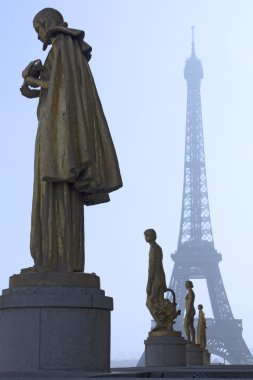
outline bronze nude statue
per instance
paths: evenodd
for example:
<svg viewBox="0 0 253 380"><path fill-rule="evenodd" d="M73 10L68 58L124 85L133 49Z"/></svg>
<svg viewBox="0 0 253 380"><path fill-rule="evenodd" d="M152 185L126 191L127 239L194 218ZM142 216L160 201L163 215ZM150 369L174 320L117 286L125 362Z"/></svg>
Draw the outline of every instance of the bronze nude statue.
<svg viewBox="0 0 253 380"><path fill-rule="evenodd" d="M88 62L91 57L91 48L84 40L84 32L80 30L69 28L60 12L51 8L45 8L36 15L33 21L33 25L39 39L43 44L43 50L52 45L44 64L38 59L31 62L22 73L24 82L21 88L21 94L28 98L39 98L37 114L38 118L38 126L35 149L34 181L30 246L31 254L34 260L34 267L26 269L30 272L84 272L84 205L94 205L109 201L109 193L120 188L122 183L117 157L107 123Z"/></svg>
<svg viewBox="0 0 253 380"><path fill-rule="evenodd" d="M194 306L195 296L193 289L193 285L192 281L188 280L185 282L185 286L187 290L187 294L185 298L186 304L185 302L186 313L184 319L184 327L188 343L191 344L195 344L195 333L194 322L195 310Z"/></svg>
<svg viewBox="0 0 253 380"><path fill-rule="evenodd" d="M199 304L198 307L199 313L198 317L197 332L197 344L199 344L202 349L206 349L206 321L205 314L203 311L203 305Z"/></svg>
<svg viewBox="0 0 253 380"><path fill-rule="evenodd" d="M144 232L145 240L150 244L148 273L147 290L146 288L147 298L146 305L156 323L156 325L151 332L160 332L164 335L172 335L178 332L174 332L173 327L174 321L181 312L180 310L176 310L176 301L174 291L167 288L165 274L163 266L163 255L161 247L156 242L156 233L154 229L149 229ZM173 301L164 298L164 293L168 291L171 292L173 296Z"/></svg>

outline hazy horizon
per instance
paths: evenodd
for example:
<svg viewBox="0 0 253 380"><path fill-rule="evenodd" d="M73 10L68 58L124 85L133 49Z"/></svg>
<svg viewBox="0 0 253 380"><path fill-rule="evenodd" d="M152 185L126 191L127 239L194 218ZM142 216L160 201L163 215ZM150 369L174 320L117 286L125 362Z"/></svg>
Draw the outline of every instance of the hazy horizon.
<svg viewBox="0 0 253 380"><path fill-rule="evenodd" d="M253 308L249 296L252 272L252 222L253 102L253 2L249 0L177 0L103 0L63 0L11 1L2 3L3 14L1 40L2 53L1 68L2 72L0 150L2 181L0 197L1 252L0 261L0 288L7 288L9 276L32 264L29 249L30 220L32 196L34 148L37 125L36 113L37 99L29 100L21 96L19 89L22 83L21 72L30 61L37 58L45 59L47 52L43 52L32 26L33 17L40 9L50 6L60 10L70 27L85 30L85 39L93 48L90 64L117 152L124 184L123 188L111 194L111 203L93 207L85 207L86 272L95 272L100 276L102 289L115 300L112 315L112 358L129 359L137 358L142 354L150 326L151 317L145 305L148 258L148 247L143 237L143 231L148 228L156 229L159 243L163 249L166 275L168 284L174 264L169 255L177 249L182 199L186 109L186 83L183 75L184 65L191 52L191 26L195 25L195 44L197 57L201 59L204 72L201 88L201 95L209 202L215 247L223 256L219 267L234 317L243 319L243 336L249 348L253 346L252 316ZM213 317L205 281L194 279L196 302L204 305L206 317Z"/></svg>

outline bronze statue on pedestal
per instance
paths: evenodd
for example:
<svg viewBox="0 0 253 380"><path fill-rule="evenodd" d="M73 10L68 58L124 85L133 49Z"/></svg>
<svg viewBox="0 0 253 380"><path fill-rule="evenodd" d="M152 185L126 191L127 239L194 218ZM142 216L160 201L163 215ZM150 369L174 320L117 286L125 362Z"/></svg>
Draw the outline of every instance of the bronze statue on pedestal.
<svg viewBox="0 0 253 380"><path fill-rule="evenodd" d="M198 307L199 313L198 317L197 332L197 344L199 344L202 349L206 349L206 327L207 329L206 322L205 314L203 311L203 305L199 304Z"/></svg>
<svg viewBox="0 0 253 380"><path fill-rule="evenodd" d="M163 266L163 255L161 247L156 242L156 233L154 229L149 229L144 232L145 239L150 245L147 290L147 298L146 305L157 325L151 331L150 335L179 335L173 329L174 321L181 312L180 310L176 310L176 303L174 291L167 288L165 274ZM169 299L164 298L164 293L168 291L173 294L173 299L172 303Z"/></svg>
<svg viewBox="0 0 253 380"><path fill-rule="evenodd" d="M93 205L109 201L109 193L120 188L122 183L117 157L109 130L88 62L91 57L91 48L84 40L84 32L80 30L69 28L60 12L51 8L45 8L36 15L33 21L33 25L39 39L43 44L43 50L52 45L44 64L39 60L32 61L23 72L24 83L21 88L21 93L28 98L39 97L38 112L38 127L35 150L34 180L30 248L35 265L22 272L84 272L84 205Z"/></svg>
<svg viewBox="0 0 253 380"><path fill-rule="evenodd" d="M188 343L191 344L195 344L195 333L194 322L195 310L194 306L195 296L193 289L193 285L192 281L188 280L185 283L185 287L187 290L187 294L185 298L186 303L185 305L186 313L184 319L184 327Z"/></svg>

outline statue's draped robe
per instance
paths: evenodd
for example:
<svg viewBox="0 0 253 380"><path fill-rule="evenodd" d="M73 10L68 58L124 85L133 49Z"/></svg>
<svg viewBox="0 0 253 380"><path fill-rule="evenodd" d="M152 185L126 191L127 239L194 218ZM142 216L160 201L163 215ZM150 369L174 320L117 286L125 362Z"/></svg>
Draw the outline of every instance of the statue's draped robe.
<svg viewBox="0 0 253 380"><path fill-rule="evenodd" d="M82 40L83 32L73 30L65 28L58 28L63 29L63 33L56 33L53 44L43 67L40 78L49 82L48 90L42 87L38 107L38 117L39 123L36 140L31 235L31 254L34 259L36 268L41 271L84 271L84 217L83 206L101 203L109 200L108 193L121 187L122 183L117 158L108 127L84 50L84 45Z"/></svg>
<svg viewBox="0 0 253 380"><path fill-rule="evenodd" d="M200 347L203 349L207 348L206 347L206 320L204 312L201 309L199 312L197 328L197 344L200 344Z"/></svg>

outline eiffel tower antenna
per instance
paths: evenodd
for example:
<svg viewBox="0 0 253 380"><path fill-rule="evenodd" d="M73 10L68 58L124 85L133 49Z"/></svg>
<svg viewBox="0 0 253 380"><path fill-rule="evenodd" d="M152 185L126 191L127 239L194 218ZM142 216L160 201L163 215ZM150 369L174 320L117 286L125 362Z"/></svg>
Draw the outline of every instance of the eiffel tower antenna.
<svg viewBox="0 0 253 380"><path fill-rule="evenodd" d="M222 259L222 255L215 250L210 214L207 185L203 130L200 88L203 72L201 61L197 58L195 52L194 27L192 27L192 49L191 56L186 61L184 74L187 84L187 100L186 125L184 179L181 218L177 251L171 255L174 265L169 287L175 291L177 297L178 307L182 310L181 322L178 317L178 328L182 329L184 311L185 307L185 281L189 279L202 279L206 280L214 318L207 318L207 345L209 352L224 357L232 364L253 364L253 358L242 336L242 320L234 318L227 296L219 268L219 263Z"/></svg>
<svg viewBox="0 0 253 380"><path fill-rule="evenodd" d="M192 55L195 55L195 46L194 35L194 31L195 27L193 26L191 26L192 32Z"/></svg>

